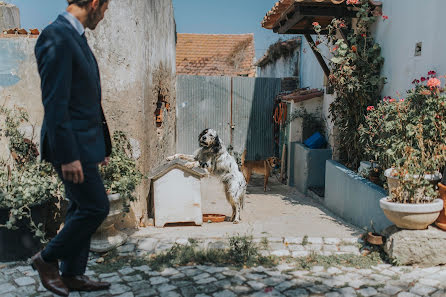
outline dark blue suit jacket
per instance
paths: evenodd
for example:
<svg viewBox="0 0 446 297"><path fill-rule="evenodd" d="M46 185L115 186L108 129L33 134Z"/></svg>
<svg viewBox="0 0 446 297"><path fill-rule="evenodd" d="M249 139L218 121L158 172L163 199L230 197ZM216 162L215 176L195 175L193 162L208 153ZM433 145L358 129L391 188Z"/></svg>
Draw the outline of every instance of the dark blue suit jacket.
<svg viewBox="0 0 446 297"><path fill-rule="evenodd" d="M108 128L101 105L101 96L100 75L96 60L85 38L81 36L63 16L59 16L57 20L44 29L35 45L35 54L37 59L38 69L41 79L42 99L44 107L44 116L41 133L41 158L55 164L66 164L79 159L83 163L97 163L103 161L105 157L111 155L111 142Z"/></svg>

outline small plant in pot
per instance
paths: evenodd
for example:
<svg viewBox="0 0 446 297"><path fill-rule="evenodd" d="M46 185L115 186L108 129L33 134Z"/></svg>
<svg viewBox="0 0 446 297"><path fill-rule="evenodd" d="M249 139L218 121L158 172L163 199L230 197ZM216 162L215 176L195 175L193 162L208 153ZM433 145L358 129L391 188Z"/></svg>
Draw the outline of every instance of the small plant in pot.
<svg viewBox="0 0 446 297"><path fill-rule="evenodd" d="M48 238L55 236L62 220L60 208L63 203L62 194L62 183L58 180L57 175L50 164L38 160L39 153L33 137L29 139L25 137L25 133L19 130L19 126L28 124L28 115L24 110L18 109L11 110L1 107L0 112L2 119L2 138L7 140L11 158L0 160L0 261L10 261L25 260L41 249L43 244L47 242Z"/></svg>
<svg viewBox="0 0 446 297"><path fill-rule="evenodd" d="M135 161L132 157L132 148L128 138L124 132L120 131L116 131L113 136L113 148L109 164L101 167L100 171L110 202L110 212L108 216L92 237L91 250L97 252L105 252L110 250L125 243L127 236L126 234L117 230L114 225L118 218L129 212L130 208L130 203L136 200L135 192L136 188L142 180L143 175L138 169Z"/></svg>
<svg viewBox="0 0 446 297"><path fill-rule="evenodd" d="M421 220L422 212L430 213L425 215L426 221L422 222L417 226L403 223L395 223L400 227L412 229L424 229L438 217L439 207L437 184L441 178L440 170L446 161L446 140L443 134L446 129L446 96L440 87L441 82L436 76L436 72L430 71L427 77L423 77L419 80L414 80L414 88L408 91L405 99L396 100L388 97L375 107L369 106L365 124L360 128L361 140L364 145L366 152L377 160L382 167L389 168L385 172L389 190L390 198L381 201L381 206L388 217L389 207L400 211L401 216L408 219L411 217L417 220ZM417 215L409 215L409 213L417 213Z"/></svg>

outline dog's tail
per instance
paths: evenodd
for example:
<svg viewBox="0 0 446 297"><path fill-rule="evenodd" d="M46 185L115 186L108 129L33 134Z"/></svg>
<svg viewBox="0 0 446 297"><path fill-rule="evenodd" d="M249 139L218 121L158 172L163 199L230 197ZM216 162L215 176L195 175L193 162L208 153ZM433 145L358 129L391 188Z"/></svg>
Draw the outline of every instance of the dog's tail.
<svg viewBox="0 0 446 297"><path fill-rule="evenodd" d="M245 163L247 152L247 150L245 149L242 154L241 157L241 165L243 166Z"/></svg>

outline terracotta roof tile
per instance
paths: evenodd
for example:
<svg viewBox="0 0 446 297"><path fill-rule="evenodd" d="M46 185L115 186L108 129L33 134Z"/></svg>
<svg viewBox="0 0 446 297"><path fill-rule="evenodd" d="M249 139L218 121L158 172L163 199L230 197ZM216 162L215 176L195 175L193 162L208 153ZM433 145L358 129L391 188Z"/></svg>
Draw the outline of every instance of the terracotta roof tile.
<svg viewBox="0 0 446 297"><path fill-rule="evenodd" d="M300 89L293 91L293 92L281 95L281 99L285 101L293 101L296 103L305 101L314 98L318 97L322 97L325 93L321 90L317 89L304 90Z"/></svg>
<svg viewBox="0 0 446 297"><path fill-rule="evenodd" d="M254 34L238 34L234 35L218 34L193 34L179 33L176 48L176 56L177 74L190 75L223 76L247 76L254 77L256 73L254 63L255 55L254 38Z"/></svg>

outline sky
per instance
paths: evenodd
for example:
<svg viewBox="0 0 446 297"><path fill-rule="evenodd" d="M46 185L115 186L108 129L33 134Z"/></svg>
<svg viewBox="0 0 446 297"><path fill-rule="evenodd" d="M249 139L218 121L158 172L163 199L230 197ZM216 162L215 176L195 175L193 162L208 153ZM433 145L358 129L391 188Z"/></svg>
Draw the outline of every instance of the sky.
<svg viewBox="0 0 446 297"><path fill-rule="evenodd" d="M173 0L174 10L178 33L232 34L255 33L256 56L259 58L265 53L268 46L276 41L280 38L287 39L292 36L281 36L261 27L260 23L267 12L273 7L276 0ZM66 8L66 0L6 0L6 2L12 3L19 7L21 14L21 26L26 29L35 28L43 28L56 18L58 14Z"/></svg>

